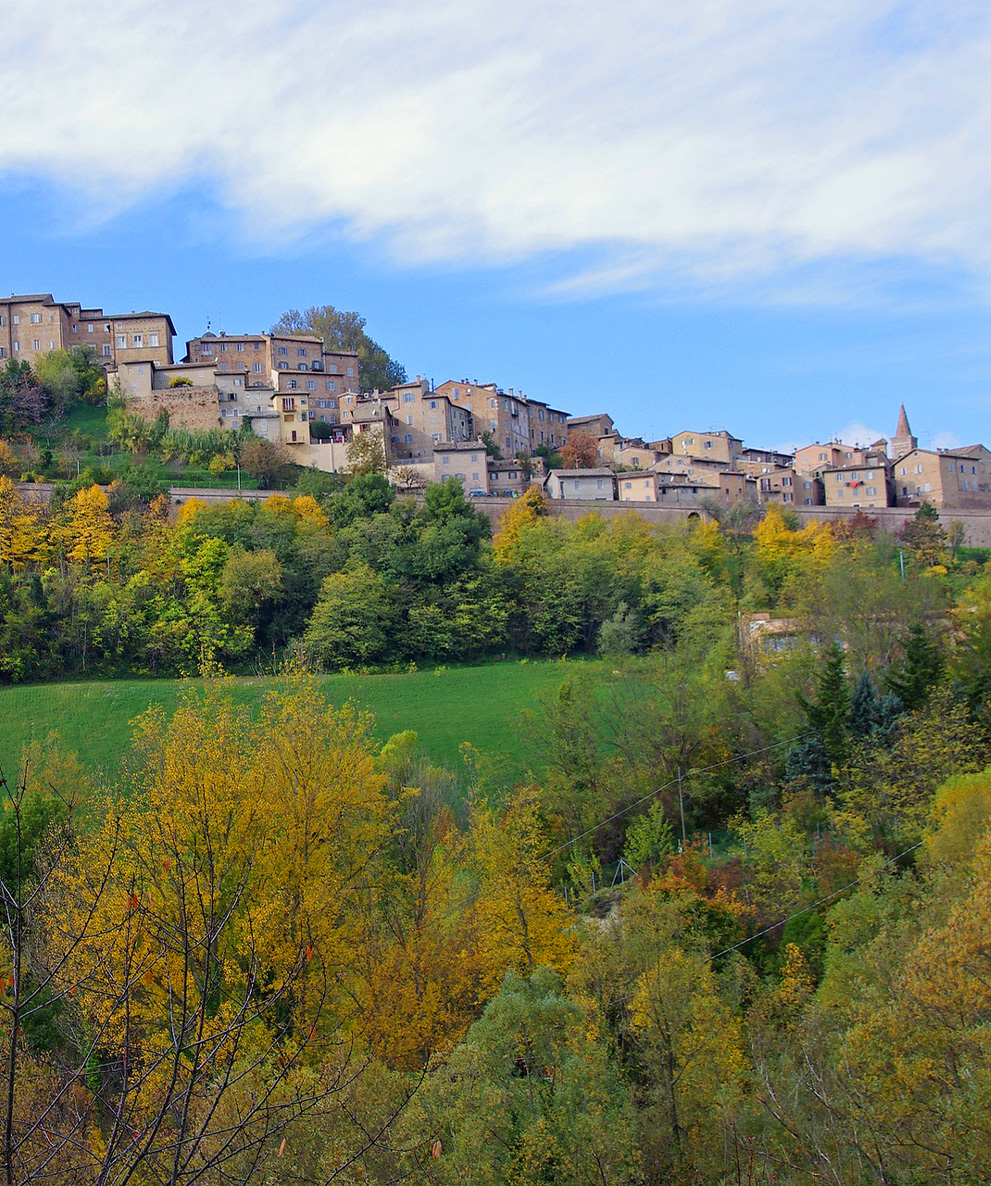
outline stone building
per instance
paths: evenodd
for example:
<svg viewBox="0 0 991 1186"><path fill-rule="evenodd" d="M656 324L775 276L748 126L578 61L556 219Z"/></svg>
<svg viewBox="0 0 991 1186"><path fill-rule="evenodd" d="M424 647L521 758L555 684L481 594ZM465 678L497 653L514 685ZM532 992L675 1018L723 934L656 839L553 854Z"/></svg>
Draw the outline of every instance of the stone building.
<svg viewBox="0 0 991 1186"><path fill-rule="evenodd" d="M163 365L172 364L175 328L168 314L148 311L106 315L100 308L84 308L76 302L56 302L51 294L32 294L0 299L0 362L11 359L30 363L40 355L56 350L68 351L77 346L89 347L100 363L111 370L120 363L138 360Z"/></svg>
<svg viewBox="0 0 991 1186"><path fill-rule="evenodd" d="M909 507L918 506L927 501L939 510L983 510L991 507L991 453L982 444L958 450L934 451L915 448L897 459L893 465L895 505Z"/></svg>

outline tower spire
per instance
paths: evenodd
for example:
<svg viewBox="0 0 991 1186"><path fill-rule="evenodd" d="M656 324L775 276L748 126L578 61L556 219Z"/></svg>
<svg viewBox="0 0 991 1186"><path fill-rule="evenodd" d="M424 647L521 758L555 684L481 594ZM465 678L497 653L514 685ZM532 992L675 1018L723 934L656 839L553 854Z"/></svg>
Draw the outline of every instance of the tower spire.
<svg viewBox="0 0 991 1186"><path fill-rule="evenodd" d="M892 460L897 460L918 448L917 438L912 434L903 402L900 406L896 432L891 441L891 450Z"/></svg>

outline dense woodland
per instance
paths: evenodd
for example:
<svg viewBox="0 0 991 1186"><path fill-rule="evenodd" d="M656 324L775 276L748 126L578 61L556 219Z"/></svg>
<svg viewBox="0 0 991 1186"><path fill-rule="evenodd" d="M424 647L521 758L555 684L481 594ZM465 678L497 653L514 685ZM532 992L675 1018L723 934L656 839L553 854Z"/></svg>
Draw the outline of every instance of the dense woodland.
<svg viewBox="0 0 991 1186"><path fill-rule="evenodd" d="M3 1164L8 1182L689 1183L975 1183L988 1181L991 971L991 744L987 698L991 659L991 570L925 507L898 539L863 517L839 527L800 527L777 511L672 529L629 517L562 522L529 495L510 508L494 538L453 482L428 488L422 500L397 498L380 477L365 474L337 493L168 511L84 484L41 510L0 477L0 661L6 681L133 673L217 673L170 719L153 711L140 720L119 784L95 786L56 742L32 750L9 779L0 843L5 916L0 1008L4 1017ZM533 779L511 788L492 783L483 754L468 749L457 771L432 766L412 729L379 746L359 709L329 709L312 670L567 654L608 655L606 670L576 665L553 698L520 710L520 743L533 754ZM233 706L221 670L286 672L259 714ZM764 609L791 622L773 650L755 644L750 615Z"/></svg>

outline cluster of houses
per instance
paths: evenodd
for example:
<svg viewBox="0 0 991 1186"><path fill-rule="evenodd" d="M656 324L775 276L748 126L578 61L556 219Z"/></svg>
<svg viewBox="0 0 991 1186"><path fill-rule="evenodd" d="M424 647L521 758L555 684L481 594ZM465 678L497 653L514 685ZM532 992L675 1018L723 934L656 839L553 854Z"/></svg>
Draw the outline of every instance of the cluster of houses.
<svg viewBox="0 0 991 1186"><path fill-rule="evenodd" d="M87 345L106 367L111 388L122 393L131 409L152 421L165 409L173 427L235 429L246 422L254 433L284 447L297 463L329 471L346 471L351 443L364 433L378 435L391 474L408 487L454 475L473 496L515 495L538 481L552 498L656 504L683 507L751 501L798 507L870 508L931 504L940 509L991 509L991 451L978 444L955 450L920 450L902 406L895 434L866 446L816 442L790 453L751 448L726 431L685 431L653 442L621 435L608 414L576 416L511 388L464 379L437 384L419 377L385 392L362 392L357 354L329 349L319 337L308 335L206 333L187 342L182 361L173 360L174 325L168 314L146 311L112 315L74 303L56 302L49 293L0 298L0 365L8 358L29 361L48 351ZM548 463L569 443L581 442L581 468L560 468Z"/></svg>

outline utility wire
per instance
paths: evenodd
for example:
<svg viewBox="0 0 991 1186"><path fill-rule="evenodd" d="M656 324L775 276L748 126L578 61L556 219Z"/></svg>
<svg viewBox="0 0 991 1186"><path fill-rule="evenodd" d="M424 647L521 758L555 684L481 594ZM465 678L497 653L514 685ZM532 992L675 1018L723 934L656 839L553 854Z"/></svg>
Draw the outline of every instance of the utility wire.
<svg viewBox="0 0 991 1186"><path fill-rule="evenodd" d="M643 804L679 782L679 778L674 778L599 822L571 839L541 855L538 859L545 860L566 849ZM696 768L683 772L680 777L682 781L694 775L702 774L791 744L811 735L815 731L809 730L793 737L738 755L704 767Z"/></svg>
<svg viewBox="0 0 991 1186"><path fill-rule="evenodd" d="M847 891L860 883L861 878L857 877L853 881L805 907L735 944L709 956L707 962L711 962L722 956L740 948L786 924L790 921L814 909ZM920 841L887 860L884 865L893 864L919 847L924 842Z"/></svg>

